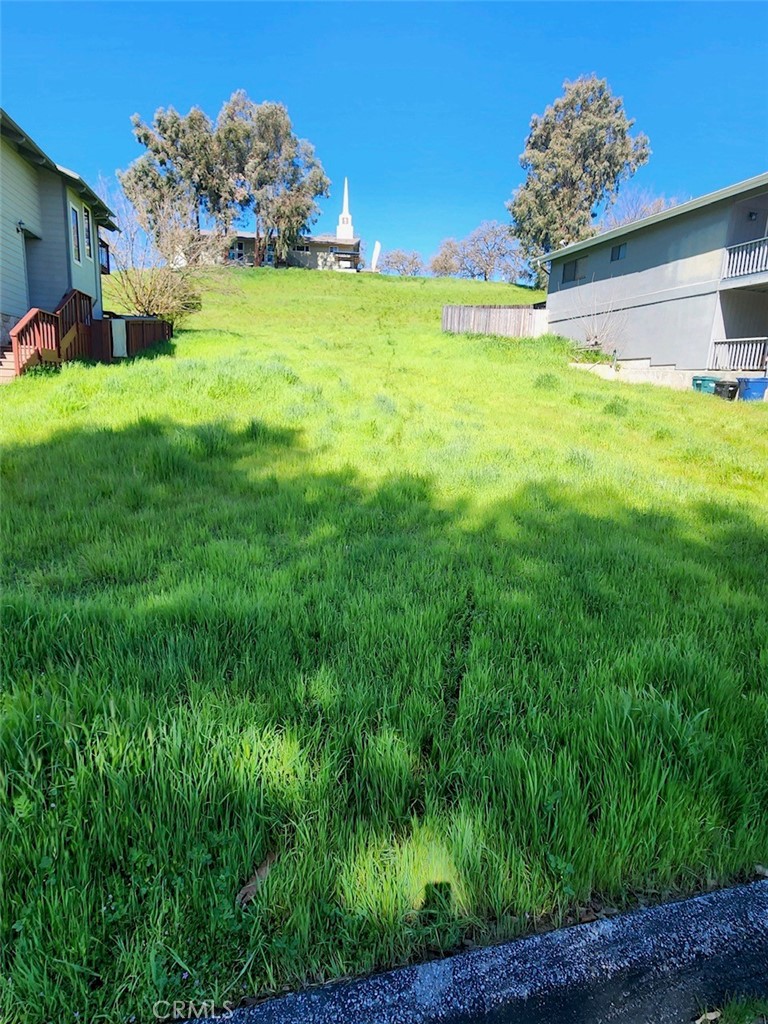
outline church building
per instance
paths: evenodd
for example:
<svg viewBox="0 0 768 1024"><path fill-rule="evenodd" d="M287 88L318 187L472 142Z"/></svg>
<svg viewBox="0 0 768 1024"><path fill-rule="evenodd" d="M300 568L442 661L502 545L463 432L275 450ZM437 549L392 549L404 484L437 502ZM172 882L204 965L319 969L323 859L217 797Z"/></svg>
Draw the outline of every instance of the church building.
<svg viewBox="0 0 768 1024"><path fill-rule="evenodd" d="M362 269L363 261L361 255L360 238L355 236L349 205L348 181L345 177L342 208L335 234L302 235L288 253L287 262L289 266L349 272L356 272ZM228 260L250 266L254 264L255 233L239 231L228 255ZM275 265L274 248L270 245L266 252L265 265Z"/></svg>

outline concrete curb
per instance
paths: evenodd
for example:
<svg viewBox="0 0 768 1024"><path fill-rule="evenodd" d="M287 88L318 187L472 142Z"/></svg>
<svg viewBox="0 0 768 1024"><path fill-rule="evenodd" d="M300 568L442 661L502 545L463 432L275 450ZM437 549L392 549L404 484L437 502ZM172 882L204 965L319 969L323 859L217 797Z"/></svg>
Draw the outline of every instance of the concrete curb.
<svg viewBox="0 0 768 1024"><path fill-rule="evenodd" d="M239 1024L440 1024L599 1024L618 1021L645 1024L691 1021L704 1009L738 996L768 999L768 881L763 881L635 912L344 983L337 983L281 997L213 1019Z"/></svg>

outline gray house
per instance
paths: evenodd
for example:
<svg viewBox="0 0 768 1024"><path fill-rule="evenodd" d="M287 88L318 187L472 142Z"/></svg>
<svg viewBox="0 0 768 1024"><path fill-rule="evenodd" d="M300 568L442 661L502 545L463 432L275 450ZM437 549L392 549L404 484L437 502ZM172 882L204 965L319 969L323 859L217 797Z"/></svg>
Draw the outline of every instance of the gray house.
<svg viewBox="0 0 768 1024"><path fill-rule="evenodd" d="M551 253L547 303L549 330L555 333L617 353L619 360L648 360L651 366L666 366L688 371L719 370L764 372L768 361L768 172L746 181Z"/></svg>
<svg viewBox="0 0 768 1024"><path fill-rule="evenodd" d="M5 111L0 111L0 345L8 345L10 330L34 307L53 314L65 296L74 291L90 298L92 315L100 318L102 311L101 274L109 269L109 248L99 239L98 227L115 230L111 212L79 175L53 162Z"/></svg>

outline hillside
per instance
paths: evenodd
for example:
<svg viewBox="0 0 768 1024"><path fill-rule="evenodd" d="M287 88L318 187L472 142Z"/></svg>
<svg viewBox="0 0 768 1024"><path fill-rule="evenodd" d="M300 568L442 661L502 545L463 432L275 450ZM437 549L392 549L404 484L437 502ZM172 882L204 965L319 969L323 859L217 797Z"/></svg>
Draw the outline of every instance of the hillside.
<svg viewBox="0 0 768 1024"><path fill-rule="evenodd" d="M726 403L709 396L609 383L568 368L570 347L561 340L516 341L440 334L443 302L505 303L533 298L504 285L265 270L212 275L202 310L165 351L121 365L65 365L60 373L30 374L2 389L3 691L0 721L0 875L8 893L0 934L0 1002L15 1020L151 1020L154 1000L214 998L218 1004L497 940L607 904L620 907L746 877L768 858L768 692L768 404ZM260 864L275 861L246 910L234 898Z"/></svg>

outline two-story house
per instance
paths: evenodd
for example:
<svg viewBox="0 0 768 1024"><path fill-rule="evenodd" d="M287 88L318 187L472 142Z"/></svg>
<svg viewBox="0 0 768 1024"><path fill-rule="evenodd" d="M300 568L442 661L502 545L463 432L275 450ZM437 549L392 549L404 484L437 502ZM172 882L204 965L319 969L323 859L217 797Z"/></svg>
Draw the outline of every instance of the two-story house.
<svg viewBox="0 0 768 1024"><path fill-rule="evenodd" d="M650 360L651 365L673 366L677 369L765 372L768 361L768 177L767 173L548 254L550 269L547 303L549 330L583 343L596 344L617 354L619 360Z"/></svg>
<svg viewBox="0 0 768 1024"><path fill-rule="evenodd" d="M89 298L93 316L100 317L102 310L101 275L108 267L108 249L98 236L99 226L115 231L111 212L80 176L56 163L4 111L0 111L0 344L9 342L9 331L34 307L54 312L65 295L75 291Z"/></svg>

